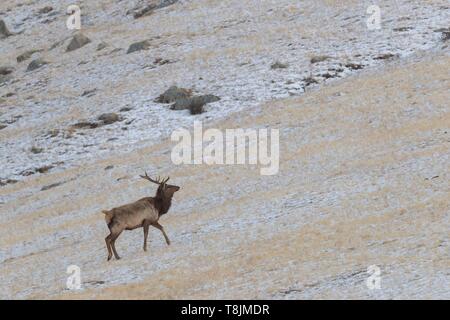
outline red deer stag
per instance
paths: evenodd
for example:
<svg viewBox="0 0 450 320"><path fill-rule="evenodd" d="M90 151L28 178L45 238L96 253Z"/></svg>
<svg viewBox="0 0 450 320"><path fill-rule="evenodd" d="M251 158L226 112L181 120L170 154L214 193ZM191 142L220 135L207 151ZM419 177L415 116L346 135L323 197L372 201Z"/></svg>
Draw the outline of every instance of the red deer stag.
<svg viewBox="0 0 450 320"><path fill-rule="evenodd" d="M167 244L170 245L170 241L162 226L157 222L162 215L167 213L171 205L173 194L180 189L180 187L167 184L169 177L165 179L160 179L159 177L155 180L149 177L145 171L145 176L139 176L142 178L159 185L155 197L145 197L133 203L108 210L101 211L105 214L105 220L111 233L105 239L108 252L108 262L112 257L113 252L116 259L120 259L115 247L115 242L123 230L131 230L143 227L144 233L144 241L143 250L147 252L147 238L150 225L160 230L165 238Z"/></svg>

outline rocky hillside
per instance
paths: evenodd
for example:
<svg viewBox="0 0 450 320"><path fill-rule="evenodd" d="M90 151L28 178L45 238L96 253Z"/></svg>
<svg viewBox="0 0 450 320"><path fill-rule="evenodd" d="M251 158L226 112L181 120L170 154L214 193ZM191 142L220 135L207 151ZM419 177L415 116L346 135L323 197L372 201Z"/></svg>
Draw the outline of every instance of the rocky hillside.
<svg viewBox="0 0 450 320"><path fill-rule="evenodd" d="M260 1L258 7L251 1L123 1L117 0L81 1L82 30L70 31L66 26L68 1L15 1L0 3L0 252L1 298L277 298L450 298L450 265L448 232L450 225L449 145L450 106L449 52L448 48L450 8L447 1L384 1L381 10L381 30L368 30L366 23L370 1ZM263 177L255 168L244 166L175 166L169 158L173 143L167 138L175 128L191 128L194 120L202 120L206 128L278 128L280 132L280 174ZM142 231L125 232L116 244L123 260L107 263L104 239L108 232L101 211L154 193L154 189L137 176L145 170L169 176L182 187L169 214L161 220L173 243L168 248L157 230L151 231L149 253L142 252ZM75 264L82 269L82 291L71 291L66 289L66 267ZM186 98L202 96L202 103L167 99L161 94L174 85L185 89ZM381 290L369 290L365 283L369 265L381 267Z"/></svg>

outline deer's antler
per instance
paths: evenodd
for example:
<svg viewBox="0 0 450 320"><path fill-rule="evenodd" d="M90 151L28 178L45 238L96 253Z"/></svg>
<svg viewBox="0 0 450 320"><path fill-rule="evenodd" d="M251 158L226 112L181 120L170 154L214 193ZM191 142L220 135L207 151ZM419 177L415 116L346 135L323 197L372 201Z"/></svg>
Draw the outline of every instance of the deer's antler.
<svg viewBox="0 0 450 320"><path fill-rule="evenodd" d="M145 175L140 175L140 177L147 180L151 182L159 185L164 184L171 178L169 177L165 178L167 179L162 179L158 176L157 180L155 180L148 176L147 172L145 172Z"/></svg>

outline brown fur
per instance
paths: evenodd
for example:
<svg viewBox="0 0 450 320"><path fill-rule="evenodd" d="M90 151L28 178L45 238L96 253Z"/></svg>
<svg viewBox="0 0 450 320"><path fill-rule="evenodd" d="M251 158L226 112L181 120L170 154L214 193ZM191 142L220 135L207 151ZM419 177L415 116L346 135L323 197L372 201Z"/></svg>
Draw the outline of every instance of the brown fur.
<svg viewBox="0 0 450 320"><path fill-rule="evenodd" d="M133 203L128 204L109 210L102 211L105 215L105 220L111 233L105 239L108 252L108 262L112 257L113 252L116 259L120 259L115 247L115 242L123 230L132 230L143 227L144 229L144 243L143 250L147 251L147 240L149 227L150 225L158 229L162 232L167 244L170 245L170 241L163 228L158 222L159 219L162 215L167 213L170 208L173 195L180 187L166 184L167 180L161 182L150 179L147 175L144 178L159 185L158 189L155 196L143 198Z"/></svg>

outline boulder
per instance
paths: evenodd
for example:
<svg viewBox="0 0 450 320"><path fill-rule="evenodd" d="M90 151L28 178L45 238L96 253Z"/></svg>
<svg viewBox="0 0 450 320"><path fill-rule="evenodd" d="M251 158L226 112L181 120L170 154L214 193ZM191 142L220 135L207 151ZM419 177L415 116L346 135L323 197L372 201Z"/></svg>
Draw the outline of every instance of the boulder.
<svg viewBox="0 0 450 320"><path fill-rule="evenodd" d="M47 62L41 58L39 58L34 60L33 60L28 66L26 71L28 72L33 71L40 68L45 65L49 63Z"/></svg>
<svg viewBox="0 0 450 320"><path fill-rule="evenodd" d="M31 147L30 151L34 154L38 154L43 152L43 148L38 147L34 146L32 147Z"/></svg>
<svg viewBox="0 0 450 320"><path fill-rule="evenodd" d="M74 35L67 48L66 51L67 52L73 51L78 49L86 45L92 41L87 37L82 34L83 33L79 33L75 35Z"/></svg>
<svg viewBox="0 0 450 320"><path fill-rule="evenodd" d="M147 40L143 40L145 41L142 41L131 44L127 52L127 54L129 54L135 52L149 49L150 45L150 42Z"/></svg>
<svg viewBox="0 0 450 320"><path fill-rule="evenodd" d="M178 100L187 98L191 97L192 93L192 91L187 89L176 87L178 86L172 86L157 98L155 101L159 103L172 103L177 101Z"/></svg>
<svg viewBox="0 0 450 320"><path fill-rule="evenodd" d="M38 13L41 14L46 14L52 11L53 11L53 7L49 6L46 6L38 10Z"/></svg>
<svg viewBox="0 0 450 320"><path fill-rule="evenodd" d="M118 114L114 113L104 113L98 117L98 120L101 121L106 125L111 124L120 120L120 118Z"/></svg>
<svg viewBox="0 0 450 320"><path fill-rule="evenodd" d="M220 100L220 98L214 95L208 95L196 96L177 100L171 107L172 110L183 110L188 109L192 111L193 110L199 110L205 105L209 103L216 102Z"/></svg>

